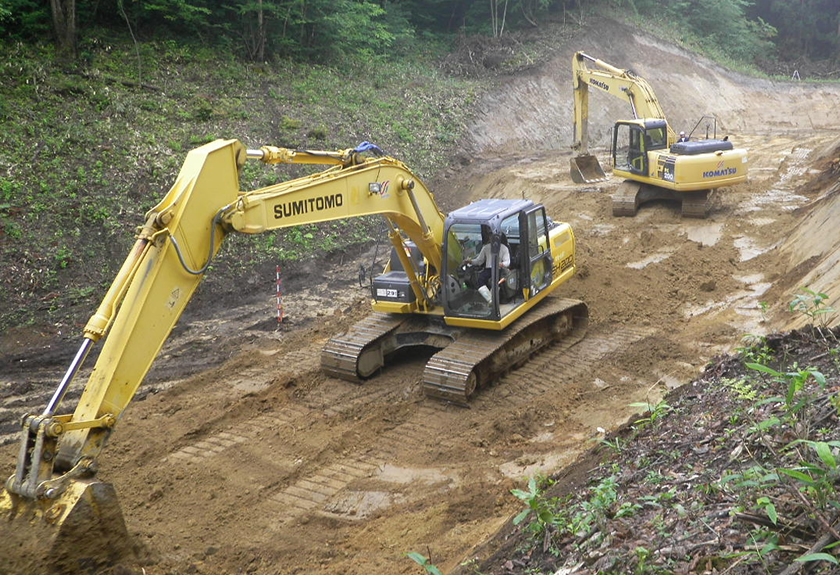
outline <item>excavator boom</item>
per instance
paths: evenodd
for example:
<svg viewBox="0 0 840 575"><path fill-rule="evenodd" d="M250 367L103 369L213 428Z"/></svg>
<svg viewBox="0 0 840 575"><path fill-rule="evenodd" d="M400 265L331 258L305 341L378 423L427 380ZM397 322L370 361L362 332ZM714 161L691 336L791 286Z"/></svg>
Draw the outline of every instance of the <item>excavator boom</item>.
<svg viewBox="0 0 840 575"><path fill-rule="evenodd" d="M367 142L357 148L328 152L270 147L247 149L237 140L216 140L189 153L170 192L148 212L133 247L102 302L84 328L80 348L44 412L23 417L17 467L0 494L0 564L22 573L70 573L112 564L133 553L113 487L96 479L99 455L228 234L236 232L252 234L305 224L376 214L384 216L390 227L392 256L384 274L374 281L373 322L382 333L367 330L346 348L340 335L325 346L322 358L326 373L356 381L377 372L387 355L408 341L443 348L460 338L466 343L473 331L498 331L482 340L485 353L473 357L473 365L464 364L464 354L454 352L458 368L444 355L426 370L428 394L463 404L474 389L528 357L536 348L569 334L581 337L589 314L584 303L564 300L543 304L537 313L530 310L575 273L575 237L569 225L550 221L543 207L528 200L483 200L445 216L422 181L401 162L383 155ZM240 170L249 159L265 162L331 165L321 172L251 191L239 190ZM485 239L493 243L488 262L498 262L501 241L509 238L516 265L490 273L490 288L482 295L460 266ZM61 413L61 402L95 342L105 341L73 413ZM87 534L84 546L75 544L81 533Z"/></svg>
<svg viewBox="0 0 840 575"><path fill-rule="evenodd" d="M190 152L171 190L148 214L130 253L96 312L86 324L80 349L43 414L24 417L17 467L0 494L0 513L17 522L4 523L4 530L22 522L47 522L50 541L40 541L39 548L57 550L61 541L87 530L97 540L110 542L113 534L125 531L113 489L93 479L97 466L97 458L201 280L227 234L234 231L253 233L306 223L377 213L383 214L421 247L433 267L440 267L443 218L431 194L403 164L393 159L362 156L370 147L334 152L296 151L270 147L249 151L236 140L219 140ZM251 192L239 191L240 170L249 157L268 163L315 163L335 166L322 173ZM73 414L59 415L60 403L91 349L107 332L107 337ZM3 551L14 552L14 547L0 546L0 561L21 566L20 573L67 569L64 553L33 554L22 564L14 557L4 557ZM371 191L370 183L390 181L391 195ZM89 550L105 562L115 559L96 545ZM413 278L417 293L426 293L425 278ZM126 549L113 543L104 546L109 549ZM419 311L426 304L424 299L414 307ZM108 525L107 534L96 526ZM109 515L106 520L96 510Z"/></svg>
<svg viewBox="0 0 840 575"><path fill-rule="evenodd" d="M572 59L574 104L574 128L572 149L577 153L570 161L570 175L575 183L594 183L607 180L606 175L597 158L589 152L588 118L589 114L589 90L591 86L603 92L624 100L630 105L634 119L643 118L665 118L664 112L649 84L630 70L623 70L578 51ZM669 128L668 138L670 142L676 141L676 134Z"/></svg>
<svg viewBox="0 0 840 575"><path fill-rule="evenodd" d="M656 199L676 199L682 202L683 216L705 217L710 190L747 181L747 155L745 150L736 150L727 138L692 141L687 137L680 139L667 121L662 107L649 83L630 70L623 70L578 51L572 59L574 98L574 138L572 147L576 154L570 161L570 176L575 183L593 183L607 180L606 175L596 156L589 152L588 118L589 114L589 91L591 87L627 102L632 112L632 119L615 122L612 144L613 174L626 178L613 198L613 215L634 215L641 203Z"/></svg>

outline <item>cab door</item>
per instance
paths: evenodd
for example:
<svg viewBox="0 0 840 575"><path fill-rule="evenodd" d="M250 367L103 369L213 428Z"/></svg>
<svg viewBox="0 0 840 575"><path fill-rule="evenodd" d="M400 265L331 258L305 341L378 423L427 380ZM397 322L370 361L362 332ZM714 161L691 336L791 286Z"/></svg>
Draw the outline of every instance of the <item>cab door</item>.
<svg viewBox="0 0 840 575"><path fill-rule="evenodd" d="M523 267L522 287L528 290L529 298L537 294L550 284L552 280L553 259L548 236L548 224L544 206L537 206L520 214L520 249L527 251L520 256Z"/></svg>
<svg viewBox="0 0 840 575"><path fill-rule="evenodd" d="M648 160L644 144L645 133L643 127L633 124L619 122L615 124L613 143L613 168L644 176L648 176Z"/></svg>

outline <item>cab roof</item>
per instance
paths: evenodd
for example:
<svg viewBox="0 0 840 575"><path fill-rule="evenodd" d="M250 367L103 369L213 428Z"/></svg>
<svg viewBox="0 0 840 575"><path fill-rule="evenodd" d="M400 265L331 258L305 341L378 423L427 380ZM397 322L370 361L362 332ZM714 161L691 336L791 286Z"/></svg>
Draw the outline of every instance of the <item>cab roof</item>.
<svg viewBox="0 0 840 575"><path fill-rule="evenodd" d="M476 223L483 222L491 223L492 220L499 222L512 214L516 213L534 206L534 202L530 200L490 199L482 199L451 212L447 218L448 225L454 221L468 221Z"/></svg>

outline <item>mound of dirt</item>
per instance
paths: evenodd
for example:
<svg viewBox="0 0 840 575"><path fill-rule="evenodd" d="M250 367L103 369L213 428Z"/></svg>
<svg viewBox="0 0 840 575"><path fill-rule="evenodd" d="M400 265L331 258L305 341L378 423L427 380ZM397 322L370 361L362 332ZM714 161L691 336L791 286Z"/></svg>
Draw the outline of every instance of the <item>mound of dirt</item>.
<svg viewBox="0 0 840 575"><path fill-rule="evenodd" d="M704 58L672 44L667 44L632 26L611 20L590 20L571 40L556 45L556 57L536 70L501 80L504 89L490 92L481 104L477 121L470 131L469 146L476 154L488 157L511 154L527 156L543 152L568 150L573 140L572 56L579 50L619 68L633 70L652 86L670 123L676 130L704 134L706 122L699 123L704 116L716 117L717 136L731 135L738 144L744 134L775 136L801 131L808 134L840 128L840 119L832 112L840 101L840 87L832 84L814 84L806 82L780 82L754 78L728 70ZM590 146L608 148L614 120L632 118L631 110L624 101L599 93L590 97L589 126Z"/></svg>

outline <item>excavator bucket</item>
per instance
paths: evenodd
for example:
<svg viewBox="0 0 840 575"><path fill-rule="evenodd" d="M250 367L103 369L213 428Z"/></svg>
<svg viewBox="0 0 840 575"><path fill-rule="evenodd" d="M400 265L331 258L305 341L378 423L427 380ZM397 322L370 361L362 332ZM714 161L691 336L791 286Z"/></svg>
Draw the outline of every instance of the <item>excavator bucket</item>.
<svg viewBox="0 0 840 575"><path fill-rule="evenodd" d="M122 569L121 573L140 573L137 550L128 534L115 491L110 484L91 479L70 481L64 492L55 499L31 499L19 497L3 489L0 494L0 563L8 573L80 575L94 574L119 565Z"/></svg>
<svg viewBox="0 0 840 575"><path fill-rule="evenodd" d="M570 174L574 183L594 183L608 180L607 177L600 164L596 156L589 154L584 154L570 159Z"/></svg>

